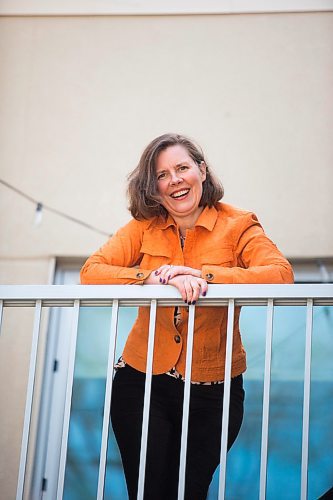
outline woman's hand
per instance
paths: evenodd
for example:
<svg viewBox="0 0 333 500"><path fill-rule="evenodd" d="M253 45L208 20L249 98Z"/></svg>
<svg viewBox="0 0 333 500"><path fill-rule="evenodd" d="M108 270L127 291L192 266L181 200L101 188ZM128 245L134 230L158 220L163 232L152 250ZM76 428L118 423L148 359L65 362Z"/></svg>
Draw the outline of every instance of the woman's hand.
<svg viewBox="0 0 333 500"><path fill-rule="evenodd" d="M199 297L200 293L204 296L206 295L208 289L208 285L206 281L202 278L191 275L182 275L178 274L178 275L168 280L168 284L173 286L177 288L181 294L182 298L187 305L195 304Z"/></svg>
<svg viewBox="0 0 333 500"><path fill-rule="evenodd" d="M162 265L157 269L155 270L154 274L158 277L161 284L167 284L173 278L178 275L190 275L201 279L201 271L187 266Z"/></svg>
<svg viewBox="0 0 333 500"><path fill-rule="evenodd" d="M204 279L200 277L201 275L200 271L186 266L173 266L165 265L152 272L144 282L146 284L168 284L177 288L181 294L183 301L190 305L194 303L198 300L200 293L203 297L207 294L208 288L208 284ZM184 273L181 273L182 269Z"/></svg>

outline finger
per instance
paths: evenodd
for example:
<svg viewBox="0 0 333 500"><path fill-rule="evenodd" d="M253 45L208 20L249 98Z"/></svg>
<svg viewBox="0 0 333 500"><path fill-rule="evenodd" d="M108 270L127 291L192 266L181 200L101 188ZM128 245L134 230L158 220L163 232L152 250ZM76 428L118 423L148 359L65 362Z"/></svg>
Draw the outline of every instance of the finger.
<svg viewBox="0 0 333 500"><path fill-rule="evenodd" d="M205 297L208 291L208 284L204 279L200 279L200 282L201 294L204 298Z"/></svg>
<svg viewBox="0 0 333 500"><path fill-rule="evenodd" d="M203 296L207 296L206 295L208 291L208 284L204 279L200 278L198 278L198 284L200 288L199 296L201 292L202 297Z"/></svg>
<svg viewBox="0 0 333 500"><path fill-rule="evenodd" d="M156 272L155 270L155 274L159 276L159 280L161 284L166 284L166 282L167 274L170 268L170 265L162 265Z"/></svg>
<svg viewBox="0 0 333 500"><path fill-rule="evenodd" d="M159 280L161 284L166 284L165 273L164 269L163 272L162 270L159 276Z"/></svg>
<svg viewBox="0 0 333 500"><path fill-rule="evenodd" d="M184 283L184 281L177 281L174 285L179 291L181 293L182 299L186 304L187 302L187 295Z"/></svg>
<svg viewBox="0 0 333 500"><path fill-rule="evenodd" d="M161 266L154 271L154 273L156 276L160 274L162 271L164 267L164 266L165 265Z"/></svg>
<svg viewBox="0 0 333 500"><path fill-rule="evenodd" d="M193 291L190 281L191 280L185 279L184 282L184 286L186 293L186 302L190 305L192 301Z"/></svg>
<svg viewBox="0 0 333 500"><path fill-rule="evenodd" d="M184 274L180 271L182 270L182 266L176 266L170 265L164 270L163 270L162 282L164 279L165 283L166 285L171 279L180 274Z"/></svg>
<svg viewBox="0 0 333 500"><path fill-rule="evenodd" d="M167 273L166 280L167 282L171 279L178 275L191 275L191 268L184 266L177 266L171 265L169 270Z"/></svg>
<svg viewBox="0 0 333 500"><path fill-rule="evenodd" d="M165 268L161 274L162 279L163 283L163 284L167 284L168 282L173 276L171 276L171 271L173 268L172 264L165 267Z"/></svg>
<svg viewBox="0 0 333 500"><path fill-rule="evenodd" d="M198 280L194 279L191 280L192 294L192 298L191 303L194 304L195 304L199 297L200 291L201 289Z"/></svg>

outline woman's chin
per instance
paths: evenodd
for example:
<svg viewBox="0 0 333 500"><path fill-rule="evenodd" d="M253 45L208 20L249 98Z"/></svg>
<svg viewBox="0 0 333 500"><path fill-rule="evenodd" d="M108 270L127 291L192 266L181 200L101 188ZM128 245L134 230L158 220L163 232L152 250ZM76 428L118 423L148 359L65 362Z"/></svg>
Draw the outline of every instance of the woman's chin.
<svg viewBox="0 0 333 500"><path fill-rule="evenodd" d="M202 207L198 207L197 205L193 206L194 205L190 206L187 204L180 204L178 205L170 207L165 207L168 212L174 217L180 217L182 218L187 217L191 218L196 216L198 217L202 211Z"/></svg>

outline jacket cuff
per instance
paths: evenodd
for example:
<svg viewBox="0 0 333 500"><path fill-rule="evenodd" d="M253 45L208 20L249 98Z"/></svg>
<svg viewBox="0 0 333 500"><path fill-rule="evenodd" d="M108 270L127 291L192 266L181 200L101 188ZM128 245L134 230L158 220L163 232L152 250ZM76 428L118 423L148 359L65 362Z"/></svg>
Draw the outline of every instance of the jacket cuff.
<svg viewBox="0 0 333 500"><path fill-rule="evenodd" d="M232 268L227 268L219 266L213 265L203 265L201 272L201 277L209 283L221 284L225 283L226 284L230 284L234 283L233 277L233 273Z"/></svg>
<svg viewBox="0 0 333 500"><path fill-rule="evenodd" d="M132 284L139 284L143 285L145 280L147 279L150 274L151 274L152 270L146 270L135 268L123 268L119 273L117 277L118 278L123 279L130 280Z"/></svg>

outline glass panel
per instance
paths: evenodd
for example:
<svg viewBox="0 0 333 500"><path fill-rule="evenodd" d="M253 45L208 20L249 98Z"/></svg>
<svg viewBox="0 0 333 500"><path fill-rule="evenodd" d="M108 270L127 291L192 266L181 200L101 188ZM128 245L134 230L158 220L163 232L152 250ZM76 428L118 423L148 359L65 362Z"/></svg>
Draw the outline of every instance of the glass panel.
<svg viewBox="0 0 333 500"><path fill-rule="evenodd" d="M240 433L228 455L227 460L226 491L226 498L237 499L257 500L259 491L260 450L262 401L265 348L266 316L266 307L242 307L240 325L243 343L247 353L247 370L244 376L245 404L244 419ZM208 500L216 500L218 493L218 469L214 475L209 491Z"/></svg>
<svg viewBox="0 0 333 500"><path fill-rule="evenodd" d="M272 362L269 429L268 468L267 499L274 500L299 498L300 488L300 476L303 396L304 348L306 311L305 307L274 307L273 348ZM260 458L261 442L263 382L265 354L266 319L267 311L266 307L242 307L241 324L242 338L247 354L248 367L244 377L244 387L246 393L244 419L240 433L228 456L226 498L257 500L259 493ZM209 500L217 499L217 473L215 473L209 494Z"/></svg>
<svg viewBox="0 0 333 500"><path fill-rule="evenodd" d="M333 283L333 262L331 258L324 258L322 259L298 259L290 261L292 265L295 279L295 283Z"/></svg>
<svg viewBox="0 0 333 500"><path fill-rule="evenodd" d="M266 317L267 313L266 307L242 307L240 324L243 343L247 353L247 370L244 376L245 403L243 424L239 435L228 455L227 470L227 499L245 498L249 500L257 500L259 496L259 480L261 441L262 409L263 381L265 354Z"/></svg>
<svg viewBox="0 0 333 500"><path fill-rule="evenodd" d="M318 498L332 487L333 469L333 389L333 307L314 307L314 313L312 347L311 397L310 404L310 433L308 483L308 498Z"/></svg>
<svg viewBox="0 0 333 500"><path fill-rule="evenodd" d="M300 493L302 430L303 402L306 313L306 307L276 307L274 321L272 368L272 378L270 402L270 410L267 479L267 498L276 500L280 498L290 499L299 498Z"/></svg>
<svg viewBox="0 0 333 500"><path fill-rule="evenodd" d="M300 485L305 331L306 307L276 307L274 313L272 380L270 404L267 499L280 500L282 493L285 499L299 498ZM64 496L65 500L84 500L96 497L106 374L111 315L111 308L81 308L76 359ZM266 323L266 307L243 307L241 317L242 338L247 352L248 369L244 377L244 384L246 393L244 422L240 434L228 456L226 499L258 499L259 483L263 383ZM333 307L314 307L314 318L311 393L309 467L309 498L317 498L331 487L330 483L333 473L333 458L330 452L333 448L333 428L331 424L333 412ZM128 498L119 453L110 427L105 491L106 499L123 500ZM137 308L120 308L118 332L117 357L121 354L125 340L137 314ZM208 498L210 500L217 498L218 471L214 476Z"/></svg>
<svg viewBox="0 0 333 500"><path fill-rule="evenodd" d="M100 448L101 444L102 428L108 353L112 307L91 307L89 308L81 308L78 333L73 390L64 491L64 500L88 500L96 497L97 490ZM105 489L106 497L116 500L126 498L126 489L119 454L112 434L109 440L109 445L107 461L113 472L107 476ZM124 307L119 310L118 333L116 355L118 358L121 353L129 331L137 315L137 308Z"/></svg>

